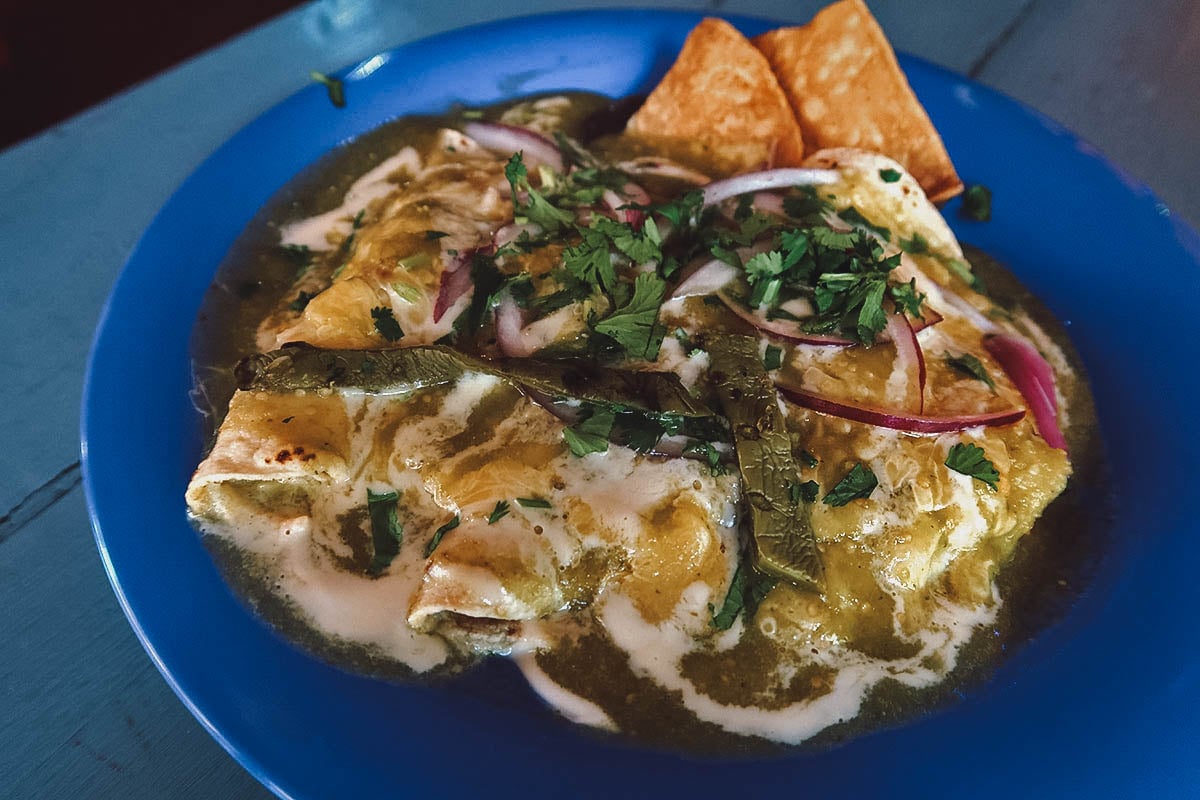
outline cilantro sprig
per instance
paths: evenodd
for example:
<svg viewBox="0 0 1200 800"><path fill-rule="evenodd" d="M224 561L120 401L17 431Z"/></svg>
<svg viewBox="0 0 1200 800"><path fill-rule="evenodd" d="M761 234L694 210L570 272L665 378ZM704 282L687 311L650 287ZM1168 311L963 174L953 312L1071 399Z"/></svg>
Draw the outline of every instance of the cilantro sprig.
<svg viewBox="0 0 1200 800"><path fill-rule="evenodd" d="M981 447L970 443L957 443L949 449L945 465L952 470L980 481L987 485L995 492L998 488L998 483L1000 475Z"/></svg>
<svg viewBox="0 0 1200 800"><path fill-rule="evenodd" d="M395 491L377 493L368 489L367 499L373 546L373 556L368 570L369 574L377 576L383 573L399 553L403 537L403 528L398 518L398 506L399 494Z"/></svg>
<svg viewBox="0 0 1200 800"><path fill-rule="evenodd" d="M852 500L868 498L878 484L878 480L873 471L859 463L854 465L844 478L831 489L822 500L825 504L835 507L845 506Z"/></svg>

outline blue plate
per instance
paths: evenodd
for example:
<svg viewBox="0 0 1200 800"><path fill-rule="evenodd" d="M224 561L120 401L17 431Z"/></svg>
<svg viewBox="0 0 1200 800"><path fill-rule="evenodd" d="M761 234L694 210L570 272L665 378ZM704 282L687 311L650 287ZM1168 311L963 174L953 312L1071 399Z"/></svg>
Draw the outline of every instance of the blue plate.
<svg viewBox="0 0 1200 800"><path fill-rule="evenodd" d="M236 134L186 181L148 228L115 285L95 339L83 409L83 469L98 545L124 611L153 660L187 707L252 774L283 797L436 796L680 796L686 791L729 798L750 788L843 797L1181 796L1200 788L1200 652L1199 529L1190 509L1197 428L1194 311L1200 304L1200 241L1146 190L1054 123L987 89L913 59L901 60L966 181L987 183L995 192L995 220L984 225L955 221L960 235L1005 260L1067 323L1091 374L1115 479L1115 556L1066 619L1007 662L991 683L948 711L825 753L758 762L701 761L635 750L595 739L556 720L502 664L449 689L402 687L355 677L318 662L276 637L232 596L185 518L183 492L202 450L197 416L189 402L188 337L203 294L228 247L258 209L290 177L334 146L402 113L443 111L452 103L482 104L541 90L588 89L616 96L649 89L671 63L696 15L654 11L605 11L545 16L466 29L400 47L345 72L348 106L335 110L317 85L301 91ZM475 697L481 683L502 684L504 702ZM734 20L750 35L772 26L761 20Z"/></svg>

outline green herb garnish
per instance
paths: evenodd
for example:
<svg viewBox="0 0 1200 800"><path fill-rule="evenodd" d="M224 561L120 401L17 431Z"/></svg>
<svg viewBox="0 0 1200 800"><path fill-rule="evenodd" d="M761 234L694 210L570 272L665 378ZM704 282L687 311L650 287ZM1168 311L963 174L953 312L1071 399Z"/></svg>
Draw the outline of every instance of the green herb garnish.
<svg viewBox="0 0 1200 800"><path fill-rule="evenodd" d="M370 520L374 553L369 569L370 574L378 575L384 572L399 552L404 530L398 520L397 509L399 494L395 491L376 493L368 489L368 515Z"/></svg>
<svg viewBox="0 0 1200 800"><path fill-rule="evenodd" d="M745 561L739 563L724 601L719 611L710 604L709 608L711 613L713 626L720 630L727 630L732 627L738 615L744 613L746 620L752 619L762 601L780 579L757 571Z"/></svg>
<svg viewBox="0 0 1200 800"><path fill-rule="evenodd" d="M316 295L305 291L300 291L297 296L288 306L289 310L296 312L301 312L306 308L308 304Z"/></svg>
<svg viewBox="0 0 1200 800"><path fill-rule="evenodd" d="M878 484L878 480L873 471L859 463L854 465L847 475L825 495L823 502L828 505L836 507L843 506L856 499L868 498Z"/></svg>
<svg viewBox="0 0 1200 800"><path fill-rule="evenodd" d="M551 503L547 500L535 497L517 497L516 502L521 506L527 508L548 509L552 508Z"/></svg>
<svg viewBox="0 0 1200 800"><path fill-rule="evenodd" d="M980 360L974 355L966 353L957 356L945 351L942 356L949 366L962 373L983 382L995 393L996 388L994 381Z"/></svg>
<svg viewBox="0 0 1200 800"><path fill-rule="evenodd" d="M329 100L336 108L342 108L346 105L345 94L345 89L343 81L330 75L314 70L310 72L311 79L322 84L326 87Z"/></svg>
<svg viewBox="0 0 1200 800"><path fill-rule="evenodd" d="M456 514L450 521L444 524L437 529L427 545L425 552L425 557L429 558L439 545L442 539L446 534L459 526L461 521L460 516Z"/></svg>
<svg viewBox="0 0 1200 800"><path fill-rule="evenodd" d="M976 445L968 443L959 443L952 446L949 450L945 465L952 470L971 477L988 485L993 491L997 490L1000 477L992 462L986 458L985 451Z"/></svg>
<svg viewBox="0 0 1200 800"><path fill-rule="evenodd" d="M782 364L782 349L774 345L767 345L763 359L764 368L769 371L776 370L780 368Z"/></svg>
<svg viewBox="0 0 1200 800"><path fill-rule="evenodd" d="M615 414L608 410L597 409L587 418L563 430L563 437L573 455L580 457L593 453L602 453L608 451L609 439L615 419Z"/></svg>
<svg viewBox="0 0 1200 800"><path fill-rule="evenodd" d="M596 331L615 340L629 355L651 361L656 359L666 329L657 323L659 309L666 291L666 282L653 273L641 273L635 279L632 296L609 316L594 325Z"/></svg>
<svg viewBox="0 0 1200 800"><path fill-rule="evenodd" d="M992 191L986 186L981 184L975 184L967 187L964 192L959 212L960 216L974 221L985 222L991 220Z"/></svg>
<svg viewBox="0 0 1200 800"><path fill-rule="evenodd" d="M380 306L371 309L371 315L377 332L390 342L398 341L405 335L391 308Z"/></svg>
<svg viewBox="0 0 1200 800"><path fill-rule="evenodd" d="M899 181L902 176L900 172L891 168L887 168L879 170L879 176L885 183L893 183Z"/></svg>
<svg viewBox="0 0 1200 800"><path fill-rule="evenodd" d="M789 497L793 505L798 505L800 501L811 503L816 501L819 493L819 485L814 479L802 482L790 482L788 487L789 493Z"/></svg>
<svg viewBox="0 0 1200 800"><path fill-rule="evenodd" d="M510 512L510 506L507 501L501 500L496 503L494 508L487 518L488 525L493 524L509 514Z"/></svg>

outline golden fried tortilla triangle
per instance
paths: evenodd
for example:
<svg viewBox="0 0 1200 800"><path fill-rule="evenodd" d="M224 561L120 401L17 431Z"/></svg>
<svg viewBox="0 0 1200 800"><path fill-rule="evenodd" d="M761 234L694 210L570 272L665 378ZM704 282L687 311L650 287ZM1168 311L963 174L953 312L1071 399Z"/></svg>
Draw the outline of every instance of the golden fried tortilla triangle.
<svg viewBox="0 0 1200 800"><path fill-rule="evenodd" d="M802 161L804 149L800 131L791 108L765 57L733 26L722 20L707 17L690 33L674 65L627 124L629 132L642 138L697 141L732 160L735 171L774 166L795 166Z"/></svg>
<svg viewBox="0 0 1200 800"><path fill-rule="evenodd" d="M820 11L808 25L771 30L752 41L767 58L794 109L809 152L832 147L853 147L880 152L900 162L918 181L931 200L939 203L961 192L962 185L938 133L910 87L881 28L862 0L841 0Z"/></svg>

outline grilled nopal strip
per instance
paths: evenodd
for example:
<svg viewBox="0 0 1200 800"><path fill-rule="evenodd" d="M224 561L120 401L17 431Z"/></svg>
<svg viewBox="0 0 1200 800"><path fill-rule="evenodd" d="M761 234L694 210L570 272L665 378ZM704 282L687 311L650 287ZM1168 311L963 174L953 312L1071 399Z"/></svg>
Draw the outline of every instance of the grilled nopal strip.
<svg viewBox="0 0 1200 800"><path fill-rule="evenodd" d="M323 350L304 344L289 344L280 349L247 357L235 368L239 387L244 390L288 391L343 387L361 389L370 392L409 392L449 383L469 372L489 374L523 387L557 398L567 398L640 410L653 414L695 418L716 416L714 411L698 399L692 397L674 374L617 370L569 360L500 359L490 360L468 356L446 347L434 345L388 350Z"/></svg>
<svg viewBox="0 0 1200 800"><path fill-rule="evenodd" d="M810 523L808 506L804 502L792 504L789 488L801 481L775 389L763 366L757 338L739 335L708 335L702 345L709 353L712 366L711 378L725 415L731 427L743 485L742 490L749 506L749 518L755 568L806 588L821 590L823 583L823 566Z"/></svg>

